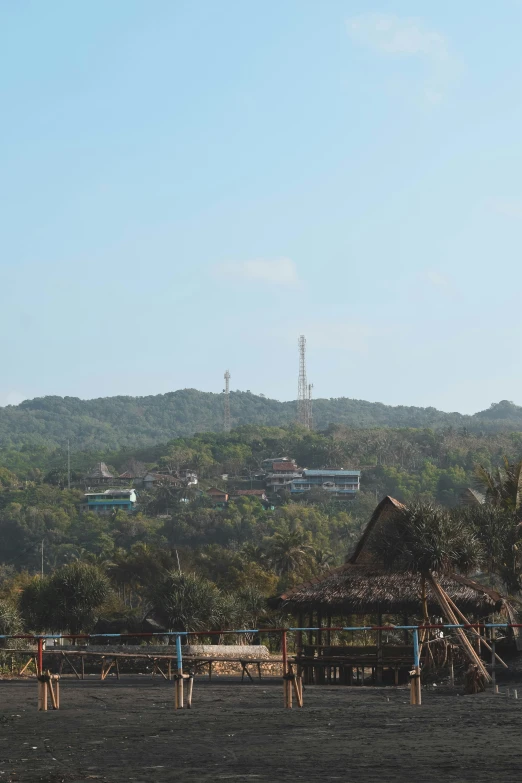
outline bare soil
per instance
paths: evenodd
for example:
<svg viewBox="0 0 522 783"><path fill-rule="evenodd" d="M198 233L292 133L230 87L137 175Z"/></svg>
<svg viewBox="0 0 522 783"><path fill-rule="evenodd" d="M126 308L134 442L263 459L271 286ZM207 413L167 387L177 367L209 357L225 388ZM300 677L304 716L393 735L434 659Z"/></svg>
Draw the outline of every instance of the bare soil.
<svg viewBox="0 0 522 783"><path fill-rule="evenodd" d="M93 677L82 682L62 677L61 710L38 714L36 680L0 681L0 781L18 782L73 783L77 781L139 782L247 781L251 783L341 781L361 783L410 781L414 783L453 781L518 781L522 764L522 680L519 684L520 701L506 696L506 685L502 685L500 696L490 692L466 697L457 690L443 687L423 691L423 706L410 707L408 689L326 686L306 688L304 709L284 710L281 679L241 684L237 678L224 677L210 683L205 678L195 678L193 710L173 711L173 684L146 676L124 676L119 680L109 679L103 683Z"/></svg>

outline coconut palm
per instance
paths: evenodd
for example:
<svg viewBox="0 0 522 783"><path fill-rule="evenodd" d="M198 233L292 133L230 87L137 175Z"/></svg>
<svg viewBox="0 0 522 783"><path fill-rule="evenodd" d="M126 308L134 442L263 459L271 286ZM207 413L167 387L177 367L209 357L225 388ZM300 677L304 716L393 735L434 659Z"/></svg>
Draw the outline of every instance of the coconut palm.
<svg viewBox="0 0 522 783"><path fill-rule="evenodd" d="M497 575L510 593L518 593L522 588L522 525L517 514L514 510L490 504L484 504L470 507L455 509L452 513L453 519L461 520L472 531L479 541L482 547L488 572Z"/></svg>
<svg viewBox="0 0 522 783"><path fill-rule="evenodd" d="M499 467L494 471L490 471L482 465L476 465L475 474L478 482L485 490L486 503L516 512L522 509L522 460L511 464L505 455L503 461L503 467Z"/></svg>
<svg viewBox="0 0 522 783"><path fill-rule="evenodd" d="M424 622L428 621L426 586L428 581L448 623L455 624L466 621L439 583L438 577L457 571L465 574L479 567L484 558L483 550L479 538L469 526L464 515L451 515L448 510L430 503L417 503L407 508L399 509L376 530L369 543L376 557L391 570L417 573L421 575L422 599ZM455 632L465 653L473 665L477 665L482 675L487 681L490 677L462 628L456 628ZM421 641L425 638L422 632Z"/></svg>
<svg viewBox="0 0 522 783"><path fill-rule="evenodd" d="M292 530L288 529L275 532L268 542L268 550L269 556L275 570L278 575L287 575L293 571L297 570L304 565L309 563L313 556L313 548L308 542L308 538L304 532L298 529Z"/></svg>

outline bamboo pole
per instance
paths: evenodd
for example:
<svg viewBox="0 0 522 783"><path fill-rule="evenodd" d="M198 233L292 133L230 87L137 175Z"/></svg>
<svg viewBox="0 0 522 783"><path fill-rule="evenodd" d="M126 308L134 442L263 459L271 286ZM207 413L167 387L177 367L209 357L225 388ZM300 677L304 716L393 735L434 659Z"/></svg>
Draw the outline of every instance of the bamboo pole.
<svg viewBox="0 0 522 783"><path fill-rule="evenodd" d="M187 709L191 709L192 707L192 699L194 680L194 674L191 672L189 676L188 688L187 699Z"/></svg>
<svg viewBox="0 0 522 783"><path fill-rule="evenodd" d="M446 592L446 597L450 606L454 611L457 617L459 617L465 625L471 625L467 619L460 610L455 604ZM470 632L479 637L484 645L488 650L488 651L492 652L492 647L488 643L475 628L469 628ZM508 666L499 655L495 653L496 658L507 670Z"/></svg>
<svg viewBox="0 0 522 783"><path fill-rule="evenodd" d="M47 703L47 687L45 682L38 680L38 711L47 711L48 706Z"/></svg>
<svg viewBox="0 0 522 783"><path fill-rule="evenodd" d="M175 709L182 709L184 705L183 680L182 650L181 647L181 639L178 633L176 637L177 670L175 681Z"/></svg>
<svg viewBox="0 0 522 783"><path fill-rule="evenodd" d="M491 678L482 661L474 649L462 628L458 627L454 629L469 660L477 666L488 682L490 682ZM447 595L434 576L430 575L428 578L434 590L442 610L450 624L458 626L458 620L450 606L447 599Z"/></svg>

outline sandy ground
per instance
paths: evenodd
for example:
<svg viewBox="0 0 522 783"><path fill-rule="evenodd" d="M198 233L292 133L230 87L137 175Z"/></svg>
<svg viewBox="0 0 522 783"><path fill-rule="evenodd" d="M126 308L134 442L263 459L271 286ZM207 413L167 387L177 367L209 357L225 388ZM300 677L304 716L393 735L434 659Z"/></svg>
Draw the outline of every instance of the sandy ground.
<svg viewBox="0 0 522 783"><path fill-rule="evenodd" d="M173 711L173 684L144 677L124 676L119 682L111 679L103 683L92 677L83 682L62 678L61 711L36 712L36 681L0 681L0 781L63 783L92 780L117 782L210 781L349 781L356 783L379 781L438 781L515 781L520 778L522 763L522 680L519 686L520 700L507 699L504 684L499 695L488 692L474 696L459 695L458 689L441 688L423 692L423 706L411 708L405 688L307 687L304 709L283 710L281 681L267 679L253 684L222 678L215 683L196 678L193 710Z"/></svg>

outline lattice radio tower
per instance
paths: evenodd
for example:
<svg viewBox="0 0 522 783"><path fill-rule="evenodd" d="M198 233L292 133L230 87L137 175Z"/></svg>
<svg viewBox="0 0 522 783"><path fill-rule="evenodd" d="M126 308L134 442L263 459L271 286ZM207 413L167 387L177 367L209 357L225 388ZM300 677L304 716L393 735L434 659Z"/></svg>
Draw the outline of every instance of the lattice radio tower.
<svg viewBox="0 0 522 783"><path fill-rule="evenodd" d="M228 434L231 430L230 401L230 378L231 376L229 370L227 369L224 374L225 385L224 394L224 432Z"/></svg>
<svg viewBox="0 0 522 783"><path fill-rule="evenodd" d="M307 383L306 366L306 339L304 335L301 335L298 340L299 352L299 369L298 392L298 422L307 429L311 429L312 425L312 400L311 395L313 386Z"/></svg>

